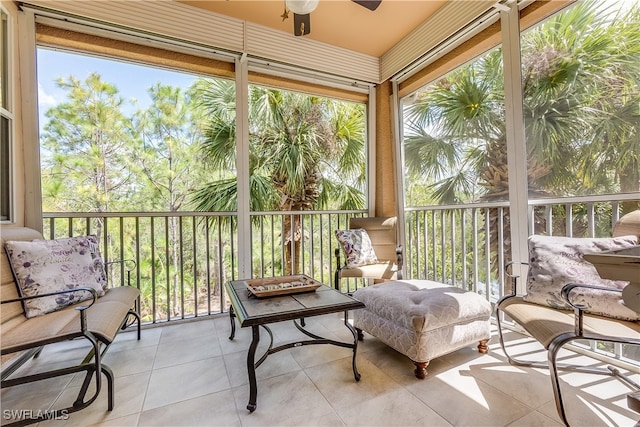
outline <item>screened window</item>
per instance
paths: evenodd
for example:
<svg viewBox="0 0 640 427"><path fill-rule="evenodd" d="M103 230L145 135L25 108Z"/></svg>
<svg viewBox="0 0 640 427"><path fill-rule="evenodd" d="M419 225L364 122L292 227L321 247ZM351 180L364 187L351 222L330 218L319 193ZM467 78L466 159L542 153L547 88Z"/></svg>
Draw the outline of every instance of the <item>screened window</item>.
<svg viewBox="0 0 640 427"><path fill-rule="evenodd" d="M533 198L632 193L640 192L640 66L640 1L590 1L580 2L566 11L558 14L522 34L521 47L526 138L529 157L529 193Z"/></svg>
<svg viewBox="0 0 640 427"><path fill-rule="evenodd" d="M206 94L214 79L142 65L68 52L39 48L38 63L40 97L43 210L47 212L171 211L192 210L194 202L192 194L215 174L200 154L208 127L207 112L201 94Z"/></svg>
<svg viewBox="0 0 640 427"><path fill-rule="evenodd" d="M503 261L510 251L508 244L502 242L501 236L509 232L500 225L507 223L502 206L508 203L507 157L502 54L501 48L495 48L448 73L403 99L403 145L405 202L406 266L408 277L434 280L454 284L480 293L492 298L500 294L499 273Z"/></svg>
<svg viewBox="0 0 640 427"><path fill-rule="evenodd" d="M254 228L254 274L262 275L266 271L288 274L304 271L314 271L330 275L331 243L335 241L332 230L340 227L336 215L332 220L331 211L362 211L367 208L367 167L366 108L364 103L333 98L288 90L284 88L249 84L249 138L250 206L252 216L259 225Z"/></svg>
<svg viewBox="0 0 640 427"><path fill-rule="evenodd" d="M407 206L450 205L454 204L508 200L508 192L502 60L501 49L494 49L429 84L403 100L404 138L405 202Z"/></svg>

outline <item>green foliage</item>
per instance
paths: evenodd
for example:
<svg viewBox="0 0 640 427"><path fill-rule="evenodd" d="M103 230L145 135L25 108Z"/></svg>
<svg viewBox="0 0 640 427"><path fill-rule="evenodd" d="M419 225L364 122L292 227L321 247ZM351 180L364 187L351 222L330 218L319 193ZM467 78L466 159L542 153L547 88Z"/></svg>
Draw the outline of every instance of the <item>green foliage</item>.
<svg viewBox="0 0 640 427"><path fill-rule="evenodd" d="M136 143L131 131L131 120L122 113L123 99L119 97L115 86L103 82L97 73L92 73L83 81L73 77L57 79L57 85L68 93L68 100L45 112L48 119L41 136L42 159L43 209L50 211L72 211L103 212L120 208L134 190L131 184L132 153Z"/></svg>
<svg viewBox="0 0 640 427"><path fill-rule="evenodd" d="M249 86L249 145L250 205L252 211L335 209L356 205L361 209L365 207L364 192L366 180L364 106L292 92L257 86ZM200 154L211 171L217 168L235 168L236 149L235 132L235 92L232 81L205 81L201 80L194 88L202 115L207 118ZM221 211L237 207L237 191L234 187L235 176L218 175L193 194L192 207L199 211Z"/></svg>
<svg viewBox="0 0 640 427"><path fill-rule="evenodd" d="M521 41L525 132L529 164L528 173L530 194L558 196L639 191L640 171L640 6L637 2L627 8L591 0L578 2L575 6L522 34ZM496 49L463 66L421 90L405 108L405 166L408 172L407 199L409 204L472 202L480 199L493 200L506 191L506 159L501 50Z"/></svg>

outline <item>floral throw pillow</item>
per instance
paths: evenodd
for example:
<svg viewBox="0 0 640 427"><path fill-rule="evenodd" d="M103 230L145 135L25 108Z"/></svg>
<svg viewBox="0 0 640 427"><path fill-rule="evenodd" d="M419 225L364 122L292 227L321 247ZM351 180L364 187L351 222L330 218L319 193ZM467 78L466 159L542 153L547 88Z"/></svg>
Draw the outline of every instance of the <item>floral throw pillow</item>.
<svg viewBox="0 0 640 427"><path fill-rule="evenodd" d="M98 246L95 236L80 236L69 238L50 240L18 241L7 241L5 247L15 275L21 296L31 296L82 287L89 287L95 289L99 296L103 296L106 285L106 277L102 260L97 250ZM25 301L25 313L27 317L33 317L52 312L72 304L91 298L91 294L86 291L32 299Z"/></svg>
<svg viewBox="0 0 640 427"><path fill-rule="evenodd" d="M103 290L106 291L108 286L105 263L100 251L97 237L94 235L86 236L87 242L91 256L93 261L93 265L96 273L97 279ZM82 239L82 237L78 237L78 239Z"/></svg>
<svg viewBox="0 0 640 427"><path fill-rule="evenodd" d="M365 229L351 229L349 230L336 230L335 232L336 236L342 247L346 260L346 264L348 268L352 268L377 263L378 261L368 234Z"/></svg>
<svg viewBox="0 0 640 427"><path fill-rule="evenodd" d="M561 297L561 289L565 284L574 283L601 286L620 290L626 286L629 282L601 279L594 265L583 258L583 254L628 248L638 244L638 238L634 236L624 236L613 238L576 238L534 235L529 237L529 268L527 280L525 300L535 303L561 309L568 309L572 307ZM621 293L598 290L576 289L571 293L572 301L587 306L586 312L626 320L640 320L639 314L624 305Z"/></svg>

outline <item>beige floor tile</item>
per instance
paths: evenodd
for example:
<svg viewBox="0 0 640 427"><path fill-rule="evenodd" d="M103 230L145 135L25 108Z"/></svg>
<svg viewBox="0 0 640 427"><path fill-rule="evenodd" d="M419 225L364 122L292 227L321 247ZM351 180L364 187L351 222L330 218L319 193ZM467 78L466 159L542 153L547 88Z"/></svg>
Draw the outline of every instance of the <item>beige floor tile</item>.
<svg viewBox="0 0 640 427"><path fill-rule="evenodd" d="M358 353L361 354L378 351L385 351L390 348L384 343L377 338L371 335L366 332L363 332L363 339L358 342Z"/></svg>
<svg viewBox="0 0 640 427"><path fill-rule="evenodd" d="M202 319L198 319L188 322L182 322L174 325L170 325L162 327L162 333L160 339L159 344L165 344L174 341L179 341L191 338L196 339L211 337L217 335L216 328L211 318L204 318Z"/></svg>
<svg viewBox="0 0 640 427"><path fill-rule="evenodd" d="M305 425L306 420L316 420L334 413L334 411L329 403L303 371L298 371L271 378L258 382L257 409L252 413L245 409L249 398L249 388L244 385L233 389L236 403L242 426L292 426Z"/></svg>
<svg viewBox="0 0 640 427"><path fill-rule="evenodd" d="M38 424L43 427L66 426L71 427L98 424L111 420L137 414L141 411L151 372L144 372L138 374L116 378L114 386L114 407L113 411L108 411L107 384L103 381L102 389L96 401L86 408L80 411L71 413L68 420L61 420L49 421ZM55 408L71 407L80 389L80 386L73 386L66 389L55 403ZM95 389L96 384L92 383L87 394L89 396Z"/></svg>
<svg viewBox="0 0 640 427"><path fill-rule="evenodd" d="M250 345L252 341L252 328L250 327L241 328L236 319L236 331L233 340L229 339L230 329L229 328L221 334L219 332L217 335L222 354L228 354L248 351ZM267 332L261 327L257 354L261 354L268 348L270 340Z"/></svg>
<svg viewBox="0 0 640 427"><path fill-rule="evenodd" d="M342 427L347 426L342 420L338 414L334 413L329 413L321 416L307 418L299 422L298 426L313 427Z"/></svg>
<svg viewBox="0 0 640 427"><path fill-rule="evenodd" d="M230 321L228 313L221 315L216 316L212 319L213 321L215 330L218 337L221 342L224 339L228 339L231 329L230 325Z"/></svg>
<svg viewBox="0 0 640 427"><path fill-rule="evenodd" d="M587 374L568 374L575 377L580 376L581 386L572 386L561 379L560 383L562 392L562 396L568 421L571 425L594 426L633 426L636 421L640 420L640 415L628 409L626 403L626 393L630 390L625 385L613 379L596 375L590 375L591 382L585 380ZM555 405L555 399L539 408L540 412L555 420L560 421Z"/></svg>
<svg viewBox="0 0 640 427"><path fill-rule="evenodd" d="M144 328L141 332L141 336L140 340L137 340L137 334L135 329L129 329L126 331L120 332L116 337L110 348L109 352L114 352L135 349L137 349L148 346L157 346L160 340L160 337L162 333L162 328L158 327L153 327L149 328Z"/></svg>
<svg viewBox="0 0 640 427"><path fill-rule="evenodd" d="M443 418L413 395L402 387L387 393L379 395L371 399L364 399L361 403L342 408L338 411L340 416L348 426L415 426L419 425L438 426L449 426L450 424Z"/></svg>
<svg viewBox="0 0 640 427"><path fill-rule="evenodd" d="M168 342L164 342L158 345L153 367L154 369L161 368L194 361L222 355L222 351L219 344L217 336L211 333L211 336L197 339L189 338L182 340L172 340Z"/></svg>
<svg viewBox="0 0 640 427"><path fill-rule="evenodd" d="M49 370L78 365L90 351L91 347L87 340L74 340L70 341L52 344L45 346L39 356L31 359L17 370L15 375L29 375L44 372Z"/></svg>
<svg viewBox="0 0 640 427"><path fill-rule="evenodd" d="M313 319L316 319L325 326L328 330L341 330L345 328L344 323L344 312L338 312L316 317ZM353 311L348 312L350 323L353 318Z"/></svg>
<svg viewBox="0 0 640 427"><path fill-rule="evenodd" d="M526 368L509 365L504 358L495 356L491 354L486 354L468 362L455 365L457 369L474 378L490 385L533 409L540 407L553 399L551 384L548 374L539 372L530 368Z"/></svg>
<svg viewBox="0 0 640 427"><path fill-rule="evenodd" d="M109 351L102 361L109 366L113 371L116 377L125 376L138 373L152 371L155 358L157 354L157 347L152 346L135 349L120 351Z"/></svg>
<svg viewBox="0 0 640 427"><path fill-rule="evenodd" d="M361 346L358 350L359 358L367 359L400 384L406 386L420 380L415 375L415 365L409 358L383 343L376 338L367 336L364 342L371 343L376 341L382 345L371 345L368 351L361 351ZM441 357L435 359L430 362L427 368L427 377L431 377L452 367L445 357Z"/></svg>
<svg viewBox="0 0 640 427"><path fill-rule="evenodd" d="M292 348L290 352L300 367L306 368L321 365L344 358L353 358L353 349L335 346L330 344L324 344L322 345L307 345L296 348ZM337 340L337 337L323 336L329 339Z"/></svg>
<svg viewBox="0 0 640 427"><path fill-rule="evenodd" d="M2 411L1 424L4 425L22 418L30 418L33 416L31 411L36 412L50 409L57 398L71 380L71 376L65 376L63 377L53 378L28 384L24 384L2 389L0 396Z"/></svg>
<svg viewBox="0 0 640 427"><path fill-rule="evenodd" d="M234 401L233 391L229 390L225 390L218 392L145 411L140 414L139 426L153 426L157 427L164 426L170 427L211 426L240 426L240 422Z"/></svg>
<svg viewBox="0 0 640 427"><path fill-rule="evenodd" d="M151 375L143 409L147 410L209 394L231 388L222 357L211 358L154 370Z"/></svg>
<svg viewBox="0 0 640 427"><path fill-rule="evenodd" d="M456 367L420 382L407 386L407 389L453 425L470 426L488 426L505 425L518 419L531 412L530 408L490 385L473 377L470 370Z"/></svg>
<svg viewBox="0 0 640 427"><path fill-rule="evenodd" d="M256 376L258 380L258 384L262 380L287 373L302 370L289 351L285 350L269 355L265 360L256 370ZM241 385L248 384L247 357L247 352L238 352L240 353L225 354L224 359L231 386L236 387ZM256 362L261 353L258 351L256 357Z"/></svg>
<svg viewBox="0 0 640 427"><path fill-rule="evenodd" d="M361 377L360 381L355 381L351 365L352 359L348 357L325 364L305 369L305 371L319 390L337 411L359 404L366 400L397 390L400 385L375 365L366 359L358 359L357 367Z"/></svg>
<svg viewBox="0 0 640 427"><path fill-rule="evenodd" d="M530 427L534 426L539 427L562 427L563 424L551 418L546 416L539 412L535 411L530 413L508 425L510 427Z"/></svg>
<svg viewBox="0 0 640 427"><path fill-rule="evenodd" d="M139 413L128 416L119 418L111 419L106 420L97 424L90 425L89 427L134 427L138 425Z"/></svg>
<svg viewBox="0 0 640 427"><path fill-rule="evenodd" d="M449 364L454 366L459 365L464 365L476 363L483 363L483 358L486 354L491 355L491 351L485 354L478 351L478 342L474 342L464 347L452 352L439 357Z"/></svg>

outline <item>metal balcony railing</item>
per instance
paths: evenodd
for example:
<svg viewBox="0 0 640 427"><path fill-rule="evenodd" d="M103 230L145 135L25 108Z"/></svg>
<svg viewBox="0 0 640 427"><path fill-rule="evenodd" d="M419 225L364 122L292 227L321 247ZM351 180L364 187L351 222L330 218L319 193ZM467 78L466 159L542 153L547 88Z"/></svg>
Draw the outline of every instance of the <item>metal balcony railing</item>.
<svg viewBox="0 0 640 427"><path fill-rule="evenodd" d="M237 213L168 212L128 213L44 213L44 233L49 239L94 233L100 237L102 255L106 260L127 259L136 261L130 275L131 284L141 289L140 310L144 323L159 323L223 313L229 304L224 293L224 282L238 278ZM435 206L405 209L405 278L435 280L476 292L495 302L511 288L505 282L504 267L510 253L509 210L507 202L448 206ZM331 286L335 262L334 251L338 246L334 230L347 228L350 217L367 215L365 211L306 211L302 212L251 212L251 271L253 277L268 277L289 274L306 274ZM535 200L529 203L528 215L530 228L536 234L601 237L611 236L612 227L621 215L621 203L640 202L640 193L630 195L598 196ZM124 264L113 264L108 267L109 282L115 285L126 282L129 275ZM621 347L601 349L595 343L591 349L613 354L616 358L625 357L626 350Z"/></svg>
<svg viewBox="0 0 640 427"><path fill-rule="evenodd" d="M94 234L99 237L104 260L130 260L136 262L109 264L107 271L109 282L113 287L128 281L141 290L140 311L144 323L166 322L220 313L227 311L228 303L224 294L224 283L238 278L237 213L168 212L76 213L44 213L43 234L51 239L81 235ZM263 212L251 214L251 231L252 277L269 277L288 274L306 274L331 286L335 262L334 251L338 244L334 233L336 229L346 228L350 217L365 215L364 211L307 211L303 212ZM132 271L126 270L129 265L134 266Z"/></svg>
<svg viewBox="0 0 640 427"><path fill-rule="evenodd" d="M485 295L491 301L496 301L505 294L505 286L510 291L510 284L505 283L504 266L509 260L510 247L509 208L507 202L409 208L405 208L405 277L417 279L429 279L449 284ZM576 237L611 237L613 226L620 217L622 203L640 203L640 193L625 195L591 196L553 199L533 200L529 202L528 217L530 233Z"/></svg>

